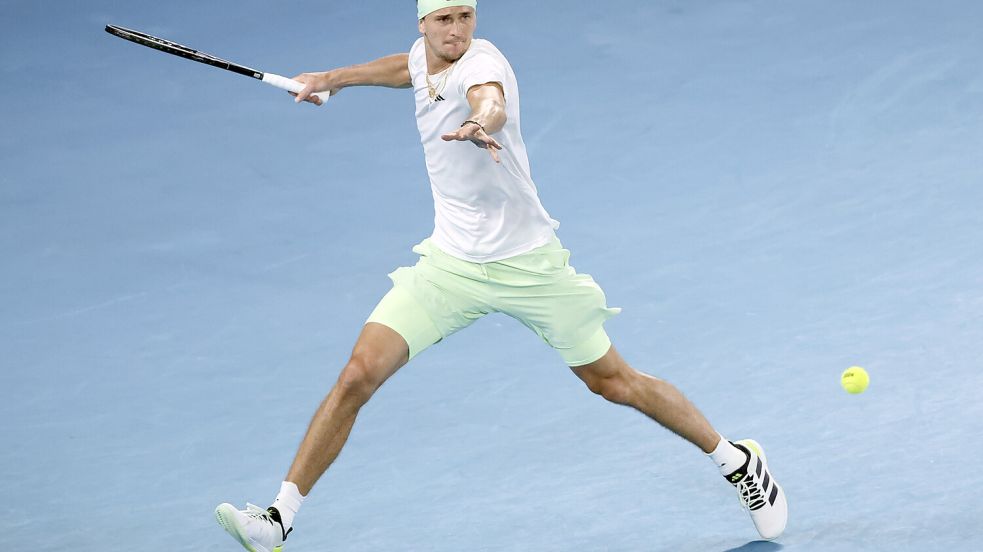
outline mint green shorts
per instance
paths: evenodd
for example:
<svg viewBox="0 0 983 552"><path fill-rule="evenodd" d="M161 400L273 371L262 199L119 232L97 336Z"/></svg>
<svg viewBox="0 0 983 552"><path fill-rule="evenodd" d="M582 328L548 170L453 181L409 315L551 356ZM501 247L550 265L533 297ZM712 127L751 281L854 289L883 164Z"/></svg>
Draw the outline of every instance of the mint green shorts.
<svg viewBox="0 0 983 552"><path fill-rule="evenodd" d="M487 314L500 312L518 320L560 353L568 366L579 366L596 361L609 351L611 343L603 328L603 322L619 313L620 309L607 307L604 293L589 275L579 274L568 263L570 253L555 236L550 243L521 255L489 263L473 263L456 258L438 249L428 238L412 249L421 256L415 266L398 268L389 275L394 284L366 321L383 324L400 334L408 344L410 359L433 344L468 326Z"/></svg>

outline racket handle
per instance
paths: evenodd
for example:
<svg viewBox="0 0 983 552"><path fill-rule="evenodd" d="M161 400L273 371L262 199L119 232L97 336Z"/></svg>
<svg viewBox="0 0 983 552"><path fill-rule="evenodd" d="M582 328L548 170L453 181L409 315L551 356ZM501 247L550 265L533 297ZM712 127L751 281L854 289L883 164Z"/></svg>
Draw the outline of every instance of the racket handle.
<svg viewBox="0 0 983 552"><path fill-rule="evenodd" d="M304 88L304 84L298 81L272 73L264 73L263 76L262 81L281 89L296 93L301 92ZM330 94L324 91L323 93L311 94L320 98L323 102L327 102Z"/></svg>

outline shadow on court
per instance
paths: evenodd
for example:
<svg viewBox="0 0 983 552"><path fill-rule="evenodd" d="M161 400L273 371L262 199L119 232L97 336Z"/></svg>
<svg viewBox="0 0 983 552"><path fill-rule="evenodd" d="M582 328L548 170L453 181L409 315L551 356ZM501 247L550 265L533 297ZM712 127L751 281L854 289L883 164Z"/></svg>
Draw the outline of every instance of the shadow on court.
<svg viewBox="0 0 983 552"><path fill-rule="evenodd" d="M782 549L783 545L770 541L758 540L756 541L752 541L738 547L725 550L724 552L762 552L777 551Z"/></svg>

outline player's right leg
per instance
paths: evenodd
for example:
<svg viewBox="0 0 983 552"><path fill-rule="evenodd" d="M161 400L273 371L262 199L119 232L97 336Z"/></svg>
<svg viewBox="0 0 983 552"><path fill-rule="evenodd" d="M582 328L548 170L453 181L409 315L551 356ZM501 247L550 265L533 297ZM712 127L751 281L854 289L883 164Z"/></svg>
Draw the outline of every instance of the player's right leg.
<svg viewBox="0 0 983 552"><path fill-rule="evenodd" d="M409 360L409 348L402 335L382 324L370 322L365 325L348 361L335 384L315 413L288 473L284 487L293 484L294 500L280 495L274 505L265 510L252 505L241 511L228 503L218 506L215 513L219 524L251 552L273 552L279 550L291 529L293 517L303 498L336 458L347 440L359 410L385 381Z"/></svg>
<svg viewBox="0 0 983 552"><path fill-rule="evenodd" d="M221 525L247 549L256 552L271 552L279 549L292 527L294 516L309 491L337 457L348 437L359 410L385 381L418 353L444 338L466 327L489 312L483 298L473 293L482 288L483 269L478 265L455 259L441 252L426 240L413 249L422 256L415 267L403 267L389 275L395 284L372 312L336 384L317 410L273 505L265 510L253 506L241 511L228 504L220 505L215 512Z"/></svg>
<svg viewBox="0 0 983 552"><path fill-rule="evenodd" d="M248 550L266 552L278 550L293 526L293 518L308 492L336 458L347 440L359 411L381 385L401 367L423 350L444 338L467 327L490 311L482 292L486 288L482 281L487 275L480 265L453 258L425 240L412 249L421 256L416 266L399 268L389 275L394 285L372 312L338 381L317 410L273 505L265 510L253 506L241 511L228 504L221 504L215 512L220 524Z"/></svg>
<svg viewBox="0 0 983 552"><path fill-rule="evenodd" d="M407 343L400 334L385 325L369 322L364 326L350 357L333 388L322 402L311 422L288 473L286 480L296 484L302 495L307 495L317 480L336 458L348 437L358 412L387 379L408 361L409 351Z"/></svg>

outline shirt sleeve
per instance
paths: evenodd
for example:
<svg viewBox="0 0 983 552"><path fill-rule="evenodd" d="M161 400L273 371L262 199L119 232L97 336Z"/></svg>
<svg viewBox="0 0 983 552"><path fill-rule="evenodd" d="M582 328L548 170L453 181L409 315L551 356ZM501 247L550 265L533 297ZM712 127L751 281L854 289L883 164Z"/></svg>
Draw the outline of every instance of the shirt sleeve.
<svg viewBox="0 0 983 552"><path fill-rule="evenodd" d="M507 90L506 83L507 73L505 61L489 53L481 52L467 61L460 81L461 85L460 94L465 95L473 86L491 83L499 83L503 90Z"/></svg>
<svg viewBox="0 0 983 552"><path fill-rule="evenodd" d="M407 63L411 78L411 82L415 87L417 75L422 71L418 66L417 58L421 57L419 51L423 46L423 39L421 38L416 40L410 49Z"/></svg>

